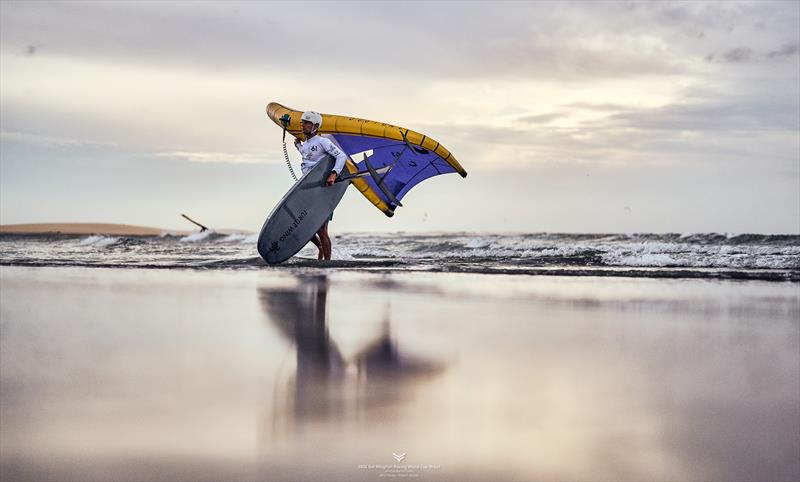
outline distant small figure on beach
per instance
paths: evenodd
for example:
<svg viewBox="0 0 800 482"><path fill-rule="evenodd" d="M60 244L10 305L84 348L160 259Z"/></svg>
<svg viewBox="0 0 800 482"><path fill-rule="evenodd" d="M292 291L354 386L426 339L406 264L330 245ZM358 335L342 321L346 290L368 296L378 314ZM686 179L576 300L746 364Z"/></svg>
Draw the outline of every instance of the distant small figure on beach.
<svg viewBox="0 0 800 482"><path fill-rule="evenodd" d="M329 139L317 135L322 123L322 115L313 111L307 111L302 114L301 119L302 132L305 137L305 143L295 138L295 146L302 155L301 171L305 174L322 159L327 155L333 156L336 160L334 167L326 180L326 185L332 186L344 167L348 156L343 152ZM332 243L328 233L328 222L325 223L311 240L319 248L318 260L330 260L332 253Z"/></svg>

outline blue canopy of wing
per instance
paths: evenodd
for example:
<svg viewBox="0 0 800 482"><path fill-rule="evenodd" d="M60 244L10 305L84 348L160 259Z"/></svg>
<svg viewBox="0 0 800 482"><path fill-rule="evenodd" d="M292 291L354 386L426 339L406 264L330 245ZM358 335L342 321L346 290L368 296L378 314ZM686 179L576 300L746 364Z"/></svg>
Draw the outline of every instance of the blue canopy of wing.
<svg viewBox="0 0 800 482"><path fill-rule="evenodd" d="M402 141L358 135L342 134L332 134L339 145L357 166L359 171L366 171L367 167L364 161L364 153L368 154L368 161L375 170L387 166L392 166L388 173L381 175L384 184L399 202L410 189L424 180L437 175L457 172L455 168L435 153L412 143L408 144ZM373 189L392 209L396 207L395 203L385 195L369 175L365 179Z"/></svg>

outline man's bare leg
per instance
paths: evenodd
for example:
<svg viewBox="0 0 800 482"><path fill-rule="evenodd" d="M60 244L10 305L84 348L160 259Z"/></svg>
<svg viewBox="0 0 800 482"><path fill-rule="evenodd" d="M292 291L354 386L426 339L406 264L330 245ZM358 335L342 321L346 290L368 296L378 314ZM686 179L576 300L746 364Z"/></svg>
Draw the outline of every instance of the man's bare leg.
<svg viewBox="0 0 800 482"><path fill-rule="evenodd" d="M314 245L318 248L318 260L322 260L324 256L324 253L322 245L320 240L317 234L315 234L312 238L311 240Z"/></svg>
<svg viewBox="0 0 800 482"><path fill-rule="evenodd" d="M327 229L328 223L325 223L320 229L317 234L319 236L319 240L321 244L321 248L320 248L324 255L324 260L330 260L332 255L332 243L329 237Z"/></svg>

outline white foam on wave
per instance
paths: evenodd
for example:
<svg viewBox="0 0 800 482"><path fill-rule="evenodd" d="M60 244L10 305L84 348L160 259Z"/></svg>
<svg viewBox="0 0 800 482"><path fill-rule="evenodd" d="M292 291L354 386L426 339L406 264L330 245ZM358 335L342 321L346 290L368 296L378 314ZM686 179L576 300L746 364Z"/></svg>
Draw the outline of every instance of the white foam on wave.
<svg viewBox="0 0 800 482"><path fill-rule="evenodd" d="M682 262L665 253L651 253L630 255L626 255L615 253L611 253L602 256L603 260L608 264L615 265L637 267L673 267L687 264L686 262Z"/></svg>
<svg viewBox="0 0 800 482"><path fill-rule="evenodd" d="M95 243L94 246L101 248L102 248L115 244L120 241L120 238L116 238L110 237L101 240Z"/></svg>
<svg viewBox="0 0 800 482"><path fill-rule="evenodd" d="M361 252L357 249L353 250L344 244L339 245L334 242L332 249L332 260L353 260L358 259L353 256L353 252ZM309 242L297 253L293 256L299 258L312 259L316 259L318 255L318 248L313 243Z"/></svg>
<svg viewBox="0 0 800 482"><path fill-rule="evenodd" d="M183 242L195 242L207 239L209 237L213 234L215 234L215 230L210 229L196 233L191 234L181 238L180 241Z"/></svg>
<svg viewBox="0 0 800 482"><path fill-rule="evenodd" d="M610 266L666 268L684 267L695 268L766 269L800 269L800 246L741 244L728 244L720 234L683 233L679 238L650 236L602 236L598 238L585 237L512 235L506 236L487 235L463 236L413 236L409 237L343 236L341 245L357 258L373 257L450 260L475 258L500 260L505 263L524 258L526 263L535 263L538 258L548 263L558 262L558 258L564 258L564 262L584 263L597 261ZM696 239L707 239L707 242L691 242Z"/></svg>
<svg viewBox="0 0 800 482"><path fill-rule="evenodd" d="M693 246L685 244L646 243L639 245L632 244L608 248L601 256L604 262L610 265L645 267L678 267L756 269L800 269L800 260L797 256L799 249L785 248L778 250L774 247L764 246Z"/></svg>
<svg viewBox="0 0 800 482"><path fill-rule="evenodd" d="M233 233L217 241L220 242L241 242L244 238L245 240L246 235L238 233Z"/></svg>
<svg viewBox="0 0 800 482"><path fill-rule="evenodd" d="M102 239L104 239L104 236L94 235L93 235L83 239L79 242L79 245L91 245L97 242Z"/></svg>
<svg viewBox="0 0 800 482"><path fill-rule="evenodd" d="M570 246L548 247L539 247L526 249L518 253L517 255L523 257L568 257L581 254L589 249L589 247L585 245L574 245Z"/></svg>
<svg viewBox="0 0 800 482"><path fill-rule="evenodd" d="M253 244L257 242L258 238L258 234L233 233L219 240L219 242L236 242L244 244Z"/></svg>
<svg viewBox="0 0 800 482"><path fill-rule="evenodd" d="M109 246L115 244L121 240L117 237L108 237L100 235L93 235L83 239L79 243L80 246L92 246L100 248L104 248Z"/></svg>
<svg viewBox="0 0 800 482"><path fill-rule="evenodd" d="M353 260L355 259L351 251L345 246L332 246L332 260Z"/></svg>
<svg viewBox="0 0 800 482"><path fill-rule="evenodd" d="M465 241L463 245L467 248L478 249L483 249L488 248L491 244L491 240L488 240L478 237L474 238L470 238Z"/></svg>

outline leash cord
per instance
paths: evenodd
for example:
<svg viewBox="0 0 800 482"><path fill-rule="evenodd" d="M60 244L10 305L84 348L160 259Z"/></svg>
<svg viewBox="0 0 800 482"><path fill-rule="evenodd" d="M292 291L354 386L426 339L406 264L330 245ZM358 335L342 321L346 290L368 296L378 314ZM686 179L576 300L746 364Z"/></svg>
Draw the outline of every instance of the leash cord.
<svg viewBox="0 0 800 482"><path fill-rule="evenodd" d="M284 138L283 145L283 151L286 163L287 166L291 175L294 180L295 181L299 180L298 179L294 171L289 158L286 143Z"/></svg>
<svg viewBox="0 0 800 482"><path fill-rule="evenodd" d="M285 139L286 135L287 126L289 125L290 119L289 115L286 114L280 118L280 120L283 126L283 137L282 135L283 152L285 159L286 164L293 179L294 179L295 183L298 179L293 169L288 153Z"/></svg>

